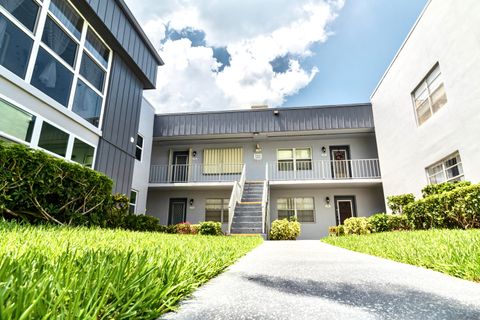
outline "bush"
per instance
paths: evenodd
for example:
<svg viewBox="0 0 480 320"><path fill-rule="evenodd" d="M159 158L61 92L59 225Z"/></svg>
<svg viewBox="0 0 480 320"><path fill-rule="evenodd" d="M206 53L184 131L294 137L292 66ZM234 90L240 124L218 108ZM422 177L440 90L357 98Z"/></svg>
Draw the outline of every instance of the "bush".
<svg viewBox="0 0 480 320"><path fill-rule="evenodd" d="M432 184L428 185L422 189L422 194L424 198L433 195L439 195L445 192L448 192L458 188L466 187L471 185L471 182L465 181L457 181L455 182L448 182L437 184Z"/></svg>
<svg viewBox="0 0 480 320"><path fill-rule="evenodd" d="M371 232L375 233L382 232L401 230L406 230L410 229L408 220L406 215L405 215L379 213L369 217L368 220L370 226Z"/></svg>
<svg viewBox="0 0 480 320"><path fill-rule="evenodd" d="M272 240L296 240L299 235L301 231L301 226L299 222L294 219L290 220L286 219L276 220L272 222L269 238Z"/></svg>
<svg viewBox="0 0 480 320"><path fill-rule="evenodd" d="M124 214L122 202L118 203L118 199L111 195L113 183L108 177L91 169L53 157L41 151L31 149L23 145L0 143L0 215L10 219L24 220L35 223L44 222L51 222L59 224L110 226L114 225L124 218L118 216Z"/></svg>
<svg viewBox="0 0 480 320"><path fill-rule="evenodd" d="M199 234L204 235L211 235L218 236L223 235L221 224L220 222L207 221L205 222L201 222L199 226Z"/></svg>
<svg viewBox="0 0 480 320"><path fill-rule="evenodd" d="M191 227L191 223L187 221L187 222L180 223L176 225L175 226L177 235L178 234L191 234L192 232Z"/></svg>
<svg viewBox="0 0 480 320"><path fill-rule="evenodd" d="M480 185L470 185L466 184L465 186L458 186L450 191L444 191L438 194L433 194L408 205L404 209L405 213L415 229L448 228L480 228Z"/></svg>
<svg viewBox="0 0 480 320"><path fill-rule="evenodd" d="M391 196L387 197L387 204L394 214L402 214L403 212L403 208L407 205L415 201L415 198L413 194L405 194L401 195Z"/></svg>
<svg viewBox="0 0 480 320"><path fill-rule="evenodd" d="M159 219L155 217L146 215L137 215L129 214L125 219L124 225L123 227L128 230L137 231L165 232L166 231L165 227L159 224Z"/></svg>
<svg viewBox="0 0 480 320"><path fill-rule="evenodd" d="M341 236L345 235L344 226L345 225L340 225L336 226L330 226L329 229L329 236Z"/></svg>
<svg viewBox="0 0 480 320"><path fill-rule="evenodd" d="M344 230L346 235L356 234L359 235L367 234L371 232L371 227L369 223L369 221L367 217L351 217L353 218L349 218L344 221Z"/></svg>

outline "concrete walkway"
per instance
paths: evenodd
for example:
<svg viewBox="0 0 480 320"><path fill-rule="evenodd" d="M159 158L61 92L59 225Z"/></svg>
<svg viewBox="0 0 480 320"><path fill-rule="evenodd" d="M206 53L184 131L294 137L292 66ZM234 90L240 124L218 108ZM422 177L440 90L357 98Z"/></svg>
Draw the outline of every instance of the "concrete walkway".
<svg viewBox="0 0 480 320"><path fill-rule="evenodd" d="M480 284L458 279L432 271L383 259L349 251L324 244L319 241L297 241L295 242L266 242L243 258L226 272L211 281L196 291L191 299L184 302L177 313L168 313L163 319L213 320L218 319L273 319L277 320L290 319L349 319L416 319L427 320L456 319L454 320L480 319Z"/></svg>

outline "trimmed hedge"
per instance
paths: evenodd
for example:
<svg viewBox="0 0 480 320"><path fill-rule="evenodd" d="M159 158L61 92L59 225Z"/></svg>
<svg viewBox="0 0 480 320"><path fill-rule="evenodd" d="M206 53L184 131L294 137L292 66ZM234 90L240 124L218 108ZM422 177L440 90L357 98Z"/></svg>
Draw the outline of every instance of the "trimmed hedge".
<svg viewBox="0 0 480 320"><path fill-rule="evenodd" d="M201 222L199 226L199 234L204 235L209 235L218 236L223 235L222 228L222 226L220 222L206 221L205 222Z"/></svg>
<svg viewBox="0 0 480 320"><path fill-rule="evenodd" d="M457 184L451 191L443 191L439 194L433 194L409 204L404 208L404 212L415 229L448 228L460 228L464 229L473 228L480 228L480 185ZM441 187L439 190L448 190Z"/></svg>
<svg viewBox="0 0 480 320"><path fill-rule="evenodd" d="M75 163L71 163L51 156L42 151L34 150L22 145L7 143L0 143L0 215L10 218L15 218L35 222L51 222L59 224L78 225L93 225L107 227L115 226L118 222L120 216L124 216L128 206L128 200L121 196L112 196L112 180L100 173Z"/></svg>

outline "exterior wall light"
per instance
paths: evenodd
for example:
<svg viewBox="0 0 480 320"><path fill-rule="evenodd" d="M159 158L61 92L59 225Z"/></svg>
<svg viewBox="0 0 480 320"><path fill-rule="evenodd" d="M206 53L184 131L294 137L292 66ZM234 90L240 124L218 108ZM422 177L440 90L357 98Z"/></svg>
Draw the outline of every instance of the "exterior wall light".
<svg viewBox="0 0 480 320"><path fill-rule="evenodd" d="M325 154L327 150L325 146L324 145L321 149L322 153L324 153Z"/></svg>
<svg viewBox="0 0 480 320"><path fill-rule="evenodd" d="M325 207L327 208L331 208L330 197L327 196L325 199Z"/></svg>
<svg viewBox="0 0 480 320"><path fill-rule="evenodd" d="M192 206L194 205L194 199L190 199L189 203L191 207Z"/></svg>
<svg viewBox="0 0 480 320"><path fill-rule="evenodd" d="M193 157L196 157L197 156L197 152L195 151L193 151L192 154Z"/></svg>
<svg viewBox="0 0 480 320"><path fill-rule="evenodd" d="M262 149L259 144L256 144L255 148L255 152L258 153L262 152Z"/></svg>
<svg viewBox="0 0 480 320"><path fill-rule="evenodd" d="M279 116L279 110L274 110L273 113L275 116Z"/></svg>

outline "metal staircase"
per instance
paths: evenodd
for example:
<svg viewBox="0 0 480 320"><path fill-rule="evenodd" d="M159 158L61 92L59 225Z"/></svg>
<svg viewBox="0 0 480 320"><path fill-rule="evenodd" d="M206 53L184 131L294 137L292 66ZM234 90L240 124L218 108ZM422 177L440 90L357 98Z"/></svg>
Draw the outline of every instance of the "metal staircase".
<svg viewBox="0 0 480 320"><path fill-rule="evenodd" d="M264 202L263 204L265 187L264 181L247 181L244 186L241 201L236 205L231 226L231 234L260 234L264 233Z"/></svg>

